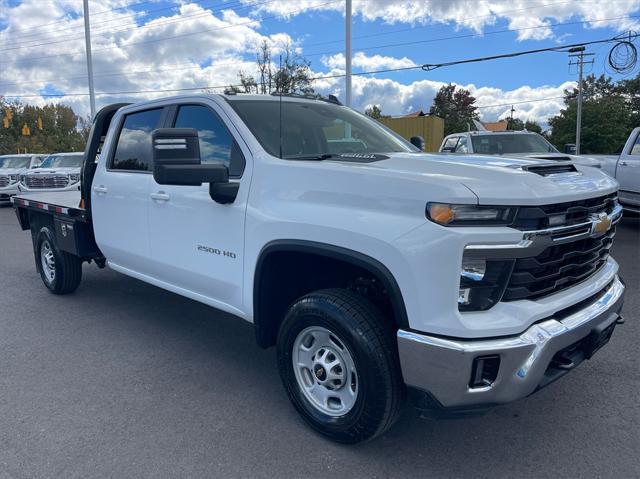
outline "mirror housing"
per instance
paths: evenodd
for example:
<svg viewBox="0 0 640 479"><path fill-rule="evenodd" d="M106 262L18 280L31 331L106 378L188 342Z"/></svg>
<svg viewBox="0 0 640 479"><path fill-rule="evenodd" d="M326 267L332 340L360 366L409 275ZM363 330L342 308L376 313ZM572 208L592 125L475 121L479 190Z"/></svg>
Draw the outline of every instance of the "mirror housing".
<svg viewBox="0 0 640 479"><path fill-rule="evenodd" d="M418 148L422 151L424 151L424 139L420 136L414 136L410 138L410 143L412 144Z"/></svg>

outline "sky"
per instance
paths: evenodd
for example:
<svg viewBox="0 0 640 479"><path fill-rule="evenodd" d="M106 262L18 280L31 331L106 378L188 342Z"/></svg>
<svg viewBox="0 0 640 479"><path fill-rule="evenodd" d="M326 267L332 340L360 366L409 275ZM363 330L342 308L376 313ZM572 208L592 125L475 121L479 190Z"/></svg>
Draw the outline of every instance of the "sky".
<svg viewBox="0 0 640 479"><path fill-rule="evenodd" d="M97 108L117 101L136 101L183 93L207 91L221 93L227 85L238 83L238 71L254 73L256 47L267 40L276 57L287 45L311 62L312 75L317 77L338 76L314 81L315 90L323 94L334 93L344 101L344 74L345 0L89 0ZM610 38L630 30L640 32L640 0L353 0L353 72L358 73L411 67ZM550 52L513 58L445 67L426 72L419 68L355 76L353 80L353 107L361 111L372 105L379 105L385 114L398 115L429 108L439 87L451 82L469 90L476 98L482 120L493 121L508 116L513 104L516 117L547 125L547 119L561 110L563 91L576 85L577 69L569 66L567 52ZM0 95L38 105L60 102L70 105L81 115L89 115L89 105L82 0L0 0ZM587 46L587 51L595 54L593 65L586 65L584 73L607 74L618 80L625 77L612 71L605 62L612 44Z"/></svg>

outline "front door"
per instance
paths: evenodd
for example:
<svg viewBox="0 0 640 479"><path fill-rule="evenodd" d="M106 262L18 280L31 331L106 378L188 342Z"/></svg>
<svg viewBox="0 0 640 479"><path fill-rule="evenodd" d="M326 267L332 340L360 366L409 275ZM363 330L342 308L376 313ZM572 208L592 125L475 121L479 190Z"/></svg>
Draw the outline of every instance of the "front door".
<svg viewBox="0 0 640 479"><path fill-rule="evenodd" d="M636 135L631 144L631 149L625 148L626 152L622 154L619 160L616 174L616 178L620 184L620 188L619 197L622 202L632 205L637 208L640 208L640 130Z"/></svg>
<svg viewBox="0 0 640 479"><path fill-rule="evenodd" d="M220 162L228 166L230 171L230 181L240 181L239 194L232 204L220 204L212 200L209 191L209 183L198 186L178 186L158 185L153 179L150 192L149 223L151 253L156 270L154 276L181 293L228 311L237 312L241 310L243 269L244 227L250 172L245 170L245 157L249 151L242 152L237 140L221 118L226 117L213 102L176 105L172 127L180 128L193 128L198 131L201 159L202 163Z"/></svg>

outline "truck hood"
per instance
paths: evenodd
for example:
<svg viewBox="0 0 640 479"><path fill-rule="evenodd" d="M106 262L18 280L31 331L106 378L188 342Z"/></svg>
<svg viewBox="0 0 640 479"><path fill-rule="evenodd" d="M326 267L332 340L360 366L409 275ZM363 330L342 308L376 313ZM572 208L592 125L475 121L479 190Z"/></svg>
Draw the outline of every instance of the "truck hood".
<svg viewBox="0 0 640 479"><path fill-rule="evenodd" d="M580 156L567 154L556 152L551 152L547 153L524 153L520 154L514 153L510 153L503 156L507 157L518 158L539 159L557 161L572 161L577 164L599 168L601 167L601 162L594 158L586 156Z"/></svg>
<svg viewBox="0 0 640 479"><path fill-rule="evenodd" d="M30 170L25 174L30 175L41 175L62 174L80 174L80 168L72 167L61 167L59 168L38 168Z"/></svg>
<svg viewBox="0 0 640 479"><path fill-rule="evenodd" d="M616 181L599 170L574 164L575 172L551 174L547 176L526 170L531 167L557 167L563 164L571 165L573 163L527 158L500 157L479 155L446 155L411 153L393 153L386 159L365 164L367 168L383 169L396 174L420 175L432 181L455 181L460 183L476 195L479 204L496 205L529 205L559 203L585 199L615 192L619 186Z"/></svg>
<svg viewBox="0 0 640 479"><path fill-rule="evenodd" d="M4 175L19 174L25 171L27 170L23 168L7 168L1 169L0 167L0 175Z"/></svg>

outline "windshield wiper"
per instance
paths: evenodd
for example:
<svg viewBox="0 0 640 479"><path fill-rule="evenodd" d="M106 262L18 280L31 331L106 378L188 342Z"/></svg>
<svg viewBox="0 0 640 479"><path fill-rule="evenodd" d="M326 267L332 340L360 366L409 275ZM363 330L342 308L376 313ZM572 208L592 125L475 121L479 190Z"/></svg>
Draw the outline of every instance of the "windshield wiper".
<svg viewBox="0 0 640 479"><path fill-rule="evenodd" d="M320 154L320 155L298 156L290 157L286 157L282 159L290 160L313 161L321 161L333 158L339 157L339 155L333 154Z"/></svg>

